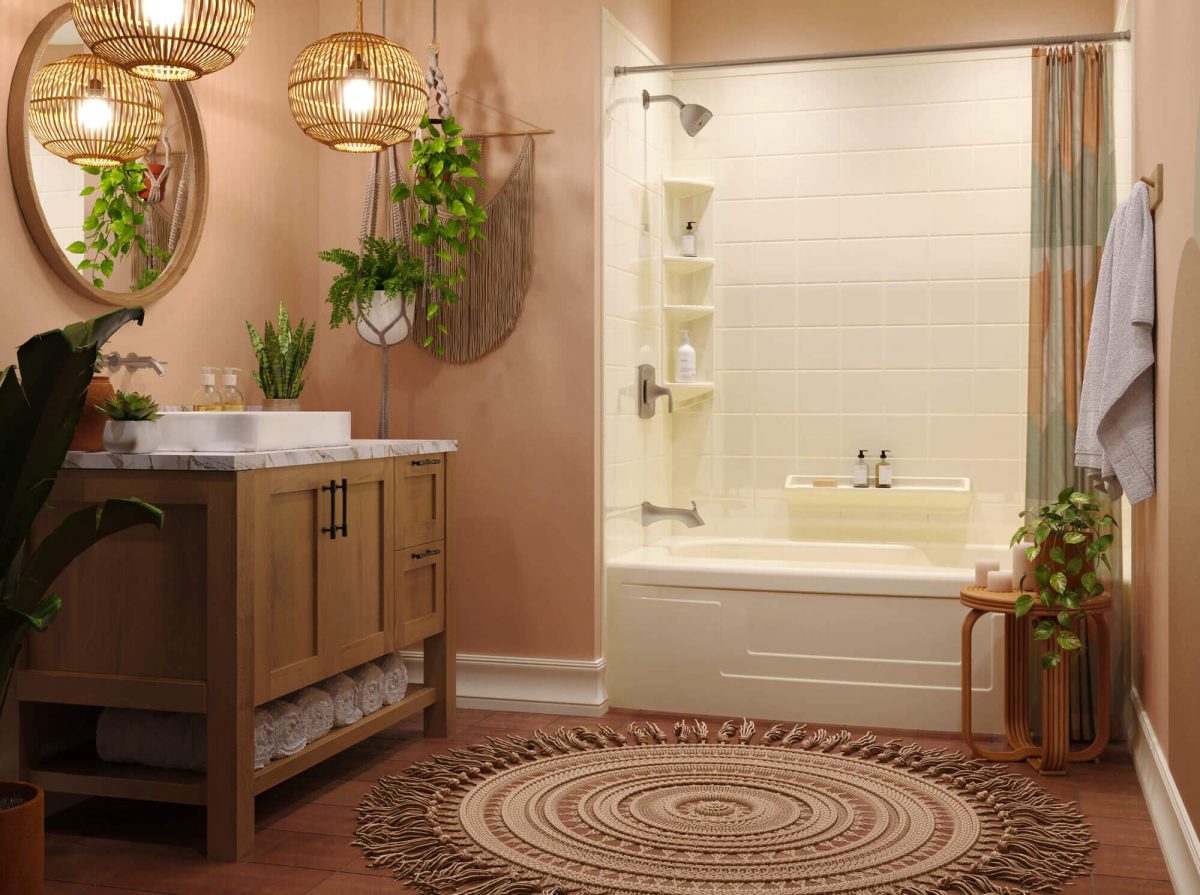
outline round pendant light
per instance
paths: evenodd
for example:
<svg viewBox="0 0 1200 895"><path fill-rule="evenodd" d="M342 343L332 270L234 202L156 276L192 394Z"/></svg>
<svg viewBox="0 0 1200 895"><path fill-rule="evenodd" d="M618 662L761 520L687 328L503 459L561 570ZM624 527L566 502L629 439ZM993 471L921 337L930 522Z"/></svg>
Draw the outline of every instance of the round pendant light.
<svg viewBox="0 0 1200 895"><path fill-rule="evenodd" d="M161 136L164 120L162 97L157 86L91 54L80 54L46 65L37 72L31 85L28 114L28 127L40 144L53 154L79 165L111 167L141 158L152 150Z"/></svg>
<svg viewBox="0 0 1200 895"><path fill-rule="evenodd" d="M187 81L215 72L235 61L249 43L255 15L254 0L71 0L73 20L84 42L99 56L141 77L166 81Z"/></svg>
<svg viewBox="0 0 1200 895"><path fill-rule="evenodd" d="M361 153L375 152L412 138L427 109L428 95L421 67L410 52L380 35L363 32L362 1L357 2L357 31L334 34L306 47L293 62L287 91L292 115L306 135L338 151Z"/></svg>

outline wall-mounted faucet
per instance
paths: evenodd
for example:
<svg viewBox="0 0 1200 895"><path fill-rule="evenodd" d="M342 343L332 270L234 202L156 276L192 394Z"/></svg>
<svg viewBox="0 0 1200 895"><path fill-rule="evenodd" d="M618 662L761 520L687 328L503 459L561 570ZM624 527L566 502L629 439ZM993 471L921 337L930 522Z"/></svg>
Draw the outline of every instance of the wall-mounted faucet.
<svg viewBox="0 0 1200 895"><path fill-rule="evenodd" d="M668 400L668 412L673 414L673 397L670 389L657 384L655 368L649 364L641 364L638 368L638 414L641 419L652 419L656 413L656 402L659 397L666 396Z"/></svg>
<svg viewBox="0 0 1200 895"><path fill-rule="evenodd" d="M159 377L166 375L166 361L160 361L151 356L143 356L132 353L122 356L116 352L111 352L100 357L106 369L112 372L118 372L122 367L129 372L140 369L153 369Z"/></svg>
<svg viewBox="0 0 1200 895"><path fill-rule="evenodd" d="M687 528L694 528L705 524L699 513L696 502L692 501L691 509L683 508L660 507L645 500L642 504L642 526L648 526L654 522L671 520L682 522Z"/></svg>

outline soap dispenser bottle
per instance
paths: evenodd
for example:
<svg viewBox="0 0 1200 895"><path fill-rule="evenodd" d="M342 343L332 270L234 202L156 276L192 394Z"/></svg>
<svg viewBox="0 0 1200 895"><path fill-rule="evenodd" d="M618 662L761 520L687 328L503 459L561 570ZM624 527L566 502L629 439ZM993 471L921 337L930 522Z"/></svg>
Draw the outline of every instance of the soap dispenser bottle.
<svg viewBox="0 0 1200 895"><path fill-rule="evenodd" d="M238 387L237 380L238 368L226 367L223 371L222 388L220 394L223 411L246 411L245 397Z"/></svg>
<svg viewBox="0 0 1200 895"><path fill-rule="evenodd" d="M202 367L201 372L201 384L194 396L192 404L192 411L219 411L223 409L220 395L216 387L216 370L212 367Z"/></svg>
<svg viewBox="0 0 1200 895"><path fill-rule="evenodd" d="M696 353L690 342L690 334L688 330L680 330L680 343L676 350L674 381L678 383L694 383L696 379Z"/></svg>
<svg viewBox="0 0 1200 895"><path fill-rule="evenodd" d="M878 461L875 468L875 487L880 488L892 488L892 466L887 457L888 450L882 450Z"/></svg>
<svg viewBox="0 0 1200 895"><path fill-rule="evenodd" d="M858 450L858 459L854 466L853 475L853 487L858 488L865 488L869 487L869 467L866 458L866 449Z"/></svg>
<svg viewBox="0 0 1200 895"><path fill-rule="evenodd" d="M697 253L696 246L696 222L690 220L681 239L681 254L685 257L696 257Z"/></svg>

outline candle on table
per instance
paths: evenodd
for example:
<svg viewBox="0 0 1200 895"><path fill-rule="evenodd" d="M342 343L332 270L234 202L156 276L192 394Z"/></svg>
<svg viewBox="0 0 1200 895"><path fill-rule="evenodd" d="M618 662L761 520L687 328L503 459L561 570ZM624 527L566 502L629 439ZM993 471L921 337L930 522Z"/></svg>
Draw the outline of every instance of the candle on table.
<svg viewBox="0 0 1200 895"><path fill-rule="evenodd" d="M1008 593L1013 591L1013 576L1012 572L994 570L987 573L987 590L994 592Z"/></svg>
<svg viewBox="0 0 1200 895"><path fill-rule="evenodd" d="M981 587L986 587L988 573L999 570L1000 565L998 560L977 560L975 564L975 585Z"/></svg>
<svg viewBox="0 0 1200 895"><path fill-rule="evenodd" d="M1032 545L1025 542L1020 542L1012 547L1012 555L1013 581L1015 589L1029 591L1035 589L1033 577L1033 565L1026 555L1026 549ZM1021 584L1024 577L1024 585Z"/></svg>

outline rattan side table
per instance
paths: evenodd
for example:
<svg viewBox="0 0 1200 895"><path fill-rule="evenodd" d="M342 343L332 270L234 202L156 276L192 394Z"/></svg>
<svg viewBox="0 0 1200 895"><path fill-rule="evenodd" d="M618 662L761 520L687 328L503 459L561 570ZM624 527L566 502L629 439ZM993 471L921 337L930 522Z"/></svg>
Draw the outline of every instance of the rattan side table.
<svg viewBox="0 0 1200 895"><path fill-rule="evenodd" d="M966 743L978 757L997 762L1025 760L1043 775L1065 775L1067 763L1093 760L1100 755L1109 741L1110 727L1109 701L1110 633L1108 615L1111 608L1111 596L1107 591L1080 606L1088 622L1096 627L1095 647L1098 651L1098 708L1095 740L1079 751L1070 751L1069 665L1065 660L1052 670L1042 671L1042 741L1035 744L1030 727L1028 691L1029 653L1032 637L1030 619L1054 615L1056 611L1036 604L1024 618L1017 619L1014 606L1020 593L1002 593L971 585L961 589L960 602L969 609L962 631L962 731ZM992 612L1004 615L1005 666L1004 681L1004 726L1011 751L997 752L976 746L972 731L971 677L972 663L972 631L979 618Z"/></svg>

